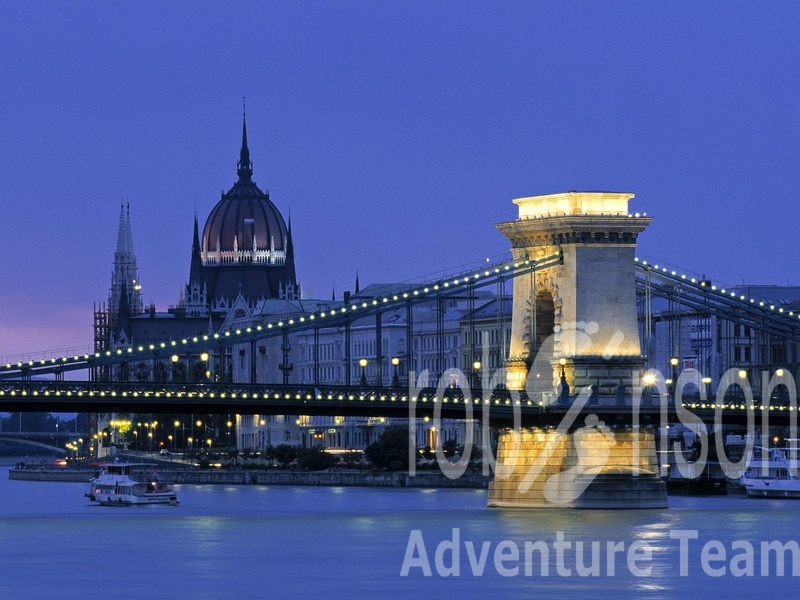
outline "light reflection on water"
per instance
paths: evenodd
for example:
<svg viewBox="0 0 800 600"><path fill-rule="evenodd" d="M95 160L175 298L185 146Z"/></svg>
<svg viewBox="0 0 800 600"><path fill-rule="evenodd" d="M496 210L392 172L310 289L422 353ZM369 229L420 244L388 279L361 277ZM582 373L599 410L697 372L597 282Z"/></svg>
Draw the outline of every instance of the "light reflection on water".
<svg viewBox="0 0 800 600"><path fill-rule="evenodd" d="M800 501L764 501L735 497L711 498L676 497L670 500L671 509L646 511L492 510L485 508L485 491L350 488L234 486L179 486L179 507L108 508L91 505L83 496L85 484L11 482L0 469L0 598L84 598L96 592L115 598L140 598L146 590L158 590L158 596L181 598L255 598L321 595L328 598L423 596L474 598L585 597L592 595L661 598L711 596L750 597L767 593L795 593L793 577L772 578L752 577L708 578L700 569L700 548L705 541L719 539L729 548L733 540L767 541L796 539L800 530ZM588 562L592 541L602 544L600 577L575 577L575 553L567 554L573 577L557 577L554 556L549 557L547 578L540 575L540 564L534 563L533 576L500 577L489 554L483 577L473 577L463 543L470 540L478 550L483 542L491 542L491 553L500 541L511 540L522 549L527 541L553 543L559 531L567 542L583 541ZM606 543L624 542L626 548L637 539L648 543L653 550L651 576L636 579L627 570L624 555L618 556L614 578L607 576ZM408 578L399 576L410 534L413 529L421 530L434 575L425 578L417 568ZM452 538L455 527L460 533L460 577L438 577L434 560L437 544ZM690 577L679 577L678 541L670 538L670 531L698 529L700 538L689 551Z"/></svg>

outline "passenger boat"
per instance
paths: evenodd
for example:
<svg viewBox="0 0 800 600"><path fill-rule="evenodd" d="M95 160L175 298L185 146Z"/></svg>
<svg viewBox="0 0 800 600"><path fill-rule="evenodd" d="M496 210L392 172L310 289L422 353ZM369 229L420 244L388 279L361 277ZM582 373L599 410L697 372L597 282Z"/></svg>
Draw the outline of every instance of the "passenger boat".
<svg viewBox="0 0 800 600"><path fill-rule="evenodd" d="M798 466L797 461L790 461L781 449L770 449L768 460L750 460L747 468L739 482L745 489L748 496L755 497L788 498L800 498L800 478L798 478Z"/></svg>
<svg viewBox="0 0 800 600"><path fill-rule="evenodd" d="M89 483L89 491L84 495L92 501L109 506L122 506L156 504L178 505L177 495L171 488L169 483L159 480L152 464L140 463L107 463L100 466L99 476L91 479Z"/></svg>

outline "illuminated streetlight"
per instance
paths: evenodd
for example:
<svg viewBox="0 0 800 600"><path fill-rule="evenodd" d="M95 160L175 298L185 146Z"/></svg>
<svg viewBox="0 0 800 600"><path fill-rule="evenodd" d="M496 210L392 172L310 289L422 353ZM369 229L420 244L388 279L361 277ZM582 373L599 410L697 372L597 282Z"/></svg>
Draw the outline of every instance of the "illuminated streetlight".
<svg viewBox="0 0 800 600"><path fill-rule="evenodd" d="M669 359L669 362L672 368L672 377L668 380L666 382L669 387L669 394L674 397L675 391L674 384L677 379L677 367L679 363L679 358L674 356Z"/></svg>
<svg viewBox="0 0 800 600"><path fill-rule="evenodd" d="M362 358L358 361L361 368L361 373L360 386L366 386L367 384L365 370L368 364L368 360L366 358Z"/></svg>
<svg viewBox="0 0 800 600"><path fill-rule="evenodd" d="M400 358L395 356L391 358L391 362L394 368L393 376L392 381L392 387L399 387L398 366L400 362Z"/></svg>

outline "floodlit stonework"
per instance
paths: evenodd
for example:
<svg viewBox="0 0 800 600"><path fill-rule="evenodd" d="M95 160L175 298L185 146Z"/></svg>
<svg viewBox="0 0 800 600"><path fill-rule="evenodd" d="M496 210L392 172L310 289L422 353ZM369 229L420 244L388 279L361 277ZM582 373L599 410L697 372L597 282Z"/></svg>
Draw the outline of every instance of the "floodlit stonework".
<svg viewBox="0 0 800 600"><path fill-rule="evenodd" d="M490 483L487 503L489 507L515 508L667 508L666 485L658 476L654 435L650 432L625 430L612 432L601 428L586 427L564 435L553 430L534 429L510 430L501 434L498 444L498 464L494 481Z"/></svg>
<svg viewBox="0 0 800 600"><path fill-rule="evenodd" d="M538 259L561 251L563 259L562 264L515 280L511 341L509 353L507 386L511 389L522 389L530 376L557 383L560 375L559 360L565 359L566 378L572 390L597 384L600 394L614 395L621 382L630 396L633 373L641 373L642 367L635 298L634 261L637 236L651 222L650 218L628 214L627 205L633 194L604 192L567 192L560 194L522 198L513 201L519 206L519 220L497 224L498 229L510 240L514 256ZM535 362L537 371L532 375L530 371ZM543 363L550 364L546 372Z"/></svg>

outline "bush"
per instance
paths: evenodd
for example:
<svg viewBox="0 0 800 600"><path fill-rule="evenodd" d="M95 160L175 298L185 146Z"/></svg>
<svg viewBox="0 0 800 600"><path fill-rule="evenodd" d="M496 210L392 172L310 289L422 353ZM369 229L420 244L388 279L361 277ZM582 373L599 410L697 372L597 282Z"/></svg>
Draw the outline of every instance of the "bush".
<svg viewBox="0 0 800 600"><path fill-rule="evenodd" d="M321 449L304 449L298 458L298 464L301 469L313 471L322 470L334 467L337 462L337 458L333 455L326 452Z"/></svg>
<svg viewBox="0 0 800 600"><path fill-rule="evenodd" d="M389 426L380 436L377 441L369 445L364 452L365 456L375 467L392 471L406 470L408 468L409 436L407 428L396 426Z"/></svg>

